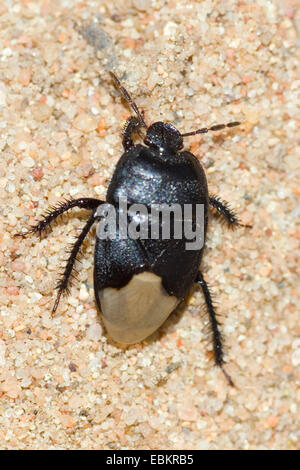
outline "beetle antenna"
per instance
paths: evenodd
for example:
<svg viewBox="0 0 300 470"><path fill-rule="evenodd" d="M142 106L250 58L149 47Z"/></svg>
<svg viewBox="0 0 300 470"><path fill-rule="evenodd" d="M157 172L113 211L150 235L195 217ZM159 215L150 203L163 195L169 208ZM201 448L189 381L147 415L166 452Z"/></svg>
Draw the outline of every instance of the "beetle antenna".
<svg viewBox="0 0 300 470"><path fill-rule="evenodd" d="M119 89L121 93L125 99L130 105L137 115L140 122L142 126L146 128L148 127L145 122L143 118L142 114L139 110L136 104L133 100L130 95L127 91L122 85L120 81L116 75L111 71L109 71L115 83L115 84Z"/></svg>
<svg viewBox="0 0 300 470"><path fill-rule="evenodd" d="M223 124L215 125L209 128L203 128L187 133L181 134L182 137L192 136L193 135L207 133L210 131L218 131L223 129L228 128L234 127L240 125L241 123L237 121L233 122L230 122L226 124Z"/></svg>

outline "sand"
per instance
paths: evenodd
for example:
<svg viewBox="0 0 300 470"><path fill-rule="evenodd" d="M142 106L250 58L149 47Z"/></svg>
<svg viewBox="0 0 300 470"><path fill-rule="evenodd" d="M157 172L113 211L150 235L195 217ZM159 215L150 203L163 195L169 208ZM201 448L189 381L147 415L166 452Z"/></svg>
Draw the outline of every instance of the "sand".
<svg viewBox="0 0 300 470"><path fill-rule="evenodd" d="M193 1L137 0L100 1L4 0L0 6L0 149L0 187L1 207L0 230L0 447L9 449L299 449L299 368L300 364L299 287L300 190L299 185L299 56L296 51L300 17L298 0ZM104 198L108 181L122 152L121 129L130 112L114 87L107 70L114 69L144 112L148 123L158 120L173 122L182 132L229 121L242 120L241 127L186 139L185 144L206 167L210 191L228 201L244 222L254 227L230 230L212 218L202 269L215 294L226 346L227 368L237 387L230 387L212 360L210 334L201 291L194 289L183 308L174 315L147 341L125 348L109 340L97 313L93 292L93 253L95 230L90 233L80 257L78 281L73 283L69 297L62 299L55 318L51 317L56 280L67 256L66 251L88 214L80 209L61 219L45 237L13 238L13 234L31 225L51 206L64 198L86 196Z"/></svg>

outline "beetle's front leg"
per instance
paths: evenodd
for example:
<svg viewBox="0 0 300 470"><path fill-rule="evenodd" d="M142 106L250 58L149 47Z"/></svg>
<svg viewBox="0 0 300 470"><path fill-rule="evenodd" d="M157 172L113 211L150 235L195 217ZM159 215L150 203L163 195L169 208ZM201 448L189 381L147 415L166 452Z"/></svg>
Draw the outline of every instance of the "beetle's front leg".
<svg viewBox="0 0 300 470"><path fill-rule="evenodd" d="M58 203L58 205L50 208L43 217L36 225L30 226L26 233L21 232L14 235L16 236L20 236L24 238L29 234L33 233L37 233L41 236L42 232L60 215L69 210L76 207L92 210L96 209L103 201L93 198L79 198L81 199L68 200Z"/></svg>
<svg viewBox="0 0 300 470"><path fill-rule="evenodd" d="M132 138L132 134L137 133L142 126L140 120L136 117L131 116L126 122L124 127L122 143L125 150L125 151L130 149L130 148L134 146L134 143Z"/></svg>
<svg viewBox="0 0 300 470"><path fill-rule="evenodd" d="M222 216L224 220L225 220L229 227L232 227L239 226L251 228L252 226L250 225L241 223L238 217L235 213L229 206L228 202L223 201L217 196L209 196L209 204L216 210L218 215Z"/></svg>

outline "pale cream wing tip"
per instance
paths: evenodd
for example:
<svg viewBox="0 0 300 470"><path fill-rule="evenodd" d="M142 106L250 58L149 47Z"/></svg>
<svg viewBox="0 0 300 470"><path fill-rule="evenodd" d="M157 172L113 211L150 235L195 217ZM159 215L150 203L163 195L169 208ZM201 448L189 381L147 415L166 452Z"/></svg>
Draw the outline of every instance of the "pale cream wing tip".
<svg viewBox="0 0 300 470"><path fill-rule="evenodd" d="M110 337L115 341L126 344L133 344L141 341L157 330L164 322L176 307L179 301L176 296L170 296L162 286L162 282L160 277L150 272L144 272L134 276L128 284L122 288L118 289L109 287L101 290L99 294L103 319L105 326Z"/></svg>

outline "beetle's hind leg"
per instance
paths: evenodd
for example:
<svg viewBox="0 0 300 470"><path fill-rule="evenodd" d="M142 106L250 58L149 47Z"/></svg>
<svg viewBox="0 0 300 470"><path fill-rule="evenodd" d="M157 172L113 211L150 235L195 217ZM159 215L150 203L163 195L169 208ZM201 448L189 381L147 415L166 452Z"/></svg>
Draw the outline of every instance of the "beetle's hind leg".
<svg viewBox="0 0 300 470"><path fill-rule="evenodd" d="M75 243L74 243L70 252L70 255L66 263L64 270L60 279L57 284L56 288L58 291L57 295L52 311L52 316L56 312L60 299L63 294L68 292L68 286L69 282L76 259L81 246L84 240L95 221L99 218L95 211L89 218L86 224L80 234L76 239Z"/></svg>
<svg viewBox="0 0 300 470"><path fill-rule="evenodd" d="M216 365L220 367L228 382L231 386L235 386L230 376L227 372L224 367L224 357L222 337L219 327L219 323L218 321L210 290L201 272L199 272L196 281L201 287L204 295L210 322L212 330L213 338L213 345L214 357Z"/></svg>
<svg viewBox="0 0 300 470"><path fill-rule="evenodd" d="M209 196L209 203L213 209L217 210L216 214L221 216L225 221L228 225L230 227L240 226L245 227L251 228L252 226L250 225L241 223L241 222L238 217L235 213L229 206L228 202L223 201L217 196Z"/></svg>
<svg viewBox="0 0 300 470"><path fill-rule="evenodd" d="M93 210L97 208L103 201L93 198L79 198L81 199L70 200L66 200L57 204L57 206L51 207L37 224L32 226L24 233L21 232L14 235L16 236L20 236L24 238L29 234L34 233L41 235L45 230L56 218L65 212L75 207L84 208L84 209Z"/></svg>
<svg viewBox="0 0 300 470"><path fill-rule="evenodd" d="M58 204L57 206L51 208L36 225L31 226L27 232L23 233L18 233L14 236L20 236L25 237L29 234L34 233L41 235L52 222L63 213L75 207L82 208L95 211L91 215L79 236L76 240L71 250L70 255L61 277L56 287L58 292L54 306L52 310L53 315L57 309L61 295L68 291L68 284L76 259L76 257L85 238L93 224L98 217L95 210L104 202L94 198L81 198L74 200L67 200Z"/></svg>

